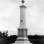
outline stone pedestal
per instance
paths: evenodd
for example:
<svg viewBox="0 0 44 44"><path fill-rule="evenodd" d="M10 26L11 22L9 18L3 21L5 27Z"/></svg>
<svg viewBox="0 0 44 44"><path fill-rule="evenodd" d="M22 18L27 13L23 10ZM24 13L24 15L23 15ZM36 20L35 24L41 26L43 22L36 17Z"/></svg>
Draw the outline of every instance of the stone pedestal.
<svg viewBox="0 0 44 44"><path fill-rule="evenodd" d="M27 29L23 28L20 29L19 27L18 32L18 37L27 37Z"/></svg>
<svg viewBox="0 0 44 44"><path fill-rule="evenodd" d="M18 37L16 41L14 41L16 42L11 44L33 44L31 43L30 42L27 37Z"/></svg>
<svg viewBox="0 0 44 44"><path fill-rule="evenodd" d="M27 37L27 29L23 28L20 29L19 27L18 32L18 37L16 41L14 41L16 42L12 44L33 44L31 43L30 42Z"/></svg>

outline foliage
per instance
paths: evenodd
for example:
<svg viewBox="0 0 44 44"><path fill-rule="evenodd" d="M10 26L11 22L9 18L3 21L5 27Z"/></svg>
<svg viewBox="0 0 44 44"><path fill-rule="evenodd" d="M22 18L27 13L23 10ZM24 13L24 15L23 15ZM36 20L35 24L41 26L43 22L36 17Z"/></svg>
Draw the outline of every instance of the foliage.
<svg viewBox="0 0 44 44"><path fill-rule="evenodd" d="M5 32L4 30L3 34L0 30L0 37L8 36L8 32L7 31Z"/></svg>
<svg viewBox="0 0 44 44"><path fill-rule="evenodd" d="M44 35L39 35L35 34L37 35L28 35L28 38L30 42L36 44L37 43L38 44L42 43L40 44L44 44Z"/></svg>

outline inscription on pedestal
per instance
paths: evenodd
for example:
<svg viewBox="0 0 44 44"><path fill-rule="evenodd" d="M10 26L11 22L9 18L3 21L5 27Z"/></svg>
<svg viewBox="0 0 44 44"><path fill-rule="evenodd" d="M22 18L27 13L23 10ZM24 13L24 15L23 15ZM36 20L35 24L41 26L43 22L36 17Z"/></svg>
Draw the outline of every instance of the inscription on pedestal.
<svg viewBox="0 0 44 44"><path fill-rule="evenodd" d="M18 37L27 37L27 29L18 29Z"/></svg>
<svg viewBox="0 0 44 44"><path fill-rule="evenodd" d="M23 37L23 30L18 29L20 30L18 30L18 35L19 37Z"/></svg>

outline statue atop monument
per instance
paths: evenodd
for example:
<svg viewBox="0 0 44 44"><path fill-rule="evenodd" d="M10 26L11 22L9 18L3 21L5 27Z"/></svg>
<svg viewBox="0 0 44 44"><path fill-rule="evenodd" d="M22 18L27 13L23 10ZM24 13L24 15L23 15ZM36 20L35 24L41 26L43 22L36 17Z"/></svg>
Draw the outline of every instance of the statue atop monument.
<svg viewBox="0 0 44 44"><path fill-rule="evenodd" d="M22 0L22 4L23 3L26 1Z"/></svg>

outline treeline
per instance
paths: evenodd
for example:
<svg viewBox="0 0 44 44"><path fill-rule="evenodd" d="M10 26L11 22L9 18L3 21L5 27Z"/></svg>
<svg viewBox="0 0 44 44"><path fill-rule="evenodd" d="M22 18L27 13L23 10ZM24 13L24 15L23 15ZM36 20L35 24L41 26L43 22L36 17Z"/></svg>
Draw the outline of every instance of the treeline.
<svg viewBox="0 0 44 44"><path fill-rule="evenodd" d="M44 35L39 35L35 34L37 35L28 35L28 38L31 39L44 39Z"/></svg>
<svg viewBox="0 0 44 44"><path fill-rule="evenodd" d="M15 43L16 40L18 36L16 35L14 35L8 36L8 32L7 31L5 32L6 31L2 32L4 33L0 32L0 44L4 44L2 43L6 44L10 44ZM36 43L41 44L39 43L44 44L44 35L40 35L34 34L36 35L28 35L28 40L29 38L30 43Z"/></svg>
<svg viewBox="0 0 44 44"><path fill-rule="evenodd" d="M8 31L5 32L4 30L3 34L0 30L0 37L2 37L6 36L4 37L8 36Z"/></svg>
<svg viewBox="0 0 44 44"><path fill-rule="evenodd" d="M8 36L8 32L7 31L5 32L4 30L3 34L0 30L0 44L11 44L15 42L17 38L17 36L15 35Z"/></svg>
<svg viewBox="0 0 44 44"><path fill-rule="evenodd" d="M28 40L29 38L30 43L39 44L44 44L44 35L39 35L35 34L37 35L28 35Z"/></svg>
<svg viewBox="0 0 44 44"><path fill-rule="evenodd" d="M16 35L12 35L8 37L7 40L9 43L15 43L15 42L17 38L17 36Z"/></svg>

